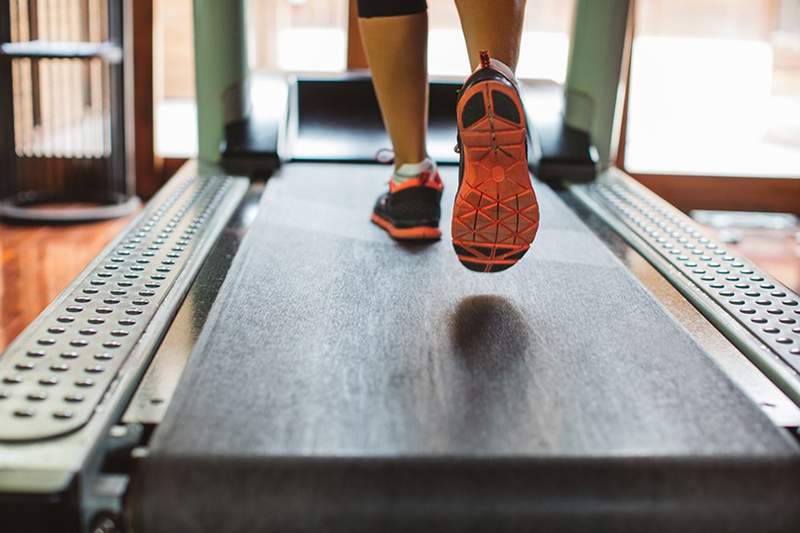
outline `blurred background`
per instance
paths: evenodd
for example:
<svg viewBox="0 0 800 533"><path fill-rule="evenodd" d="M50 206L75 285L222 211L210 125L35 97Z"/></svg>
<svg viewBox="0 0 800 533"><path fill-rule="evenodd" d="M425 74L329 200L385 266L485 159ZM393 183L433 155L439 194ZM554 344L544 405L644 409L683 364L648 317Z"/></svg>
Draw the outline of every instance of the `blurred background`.
<svg viewBox="0 0 800 533"><path fill-rule="evenodd" d="M800 0L636 0L636 22L624 165L632 172L797 177L800 169ZM344 72L348 67L348 0L249 0L249 33L252 67L257 70ZM186 134L194 125L191 0L154 0L154 64L156 111L156 150L168 156L191 156L196 150L196 137ZM563 81L565 77L573 2L568 0L528 0L522 49L518 73L521 78ZM429 64L430 74L463 76L469 69L455 8L451 0L429 0L430 25Z"/></svg>

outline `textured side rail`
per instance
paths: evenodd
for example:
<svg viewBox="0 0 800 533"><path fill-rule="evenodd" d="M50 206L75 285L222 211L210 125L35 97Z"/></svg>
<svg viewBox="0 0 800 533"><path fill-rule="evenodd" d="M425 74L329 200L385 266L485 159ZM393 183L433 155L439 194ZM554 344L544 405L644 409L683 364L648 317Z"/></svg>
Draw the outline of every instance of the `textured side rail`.
<svg viewBox="0 0 800 533"><path fill-rule="evenodd" d="M227 177L187 177L181 178L155 200L122 236L117 238L9 347L0 360L0 442L21 442L50 438L73 432L87 423L98 409L126 360L147 330L155 326L150 322L167 296L172 305L177 306L181 300L170 293L181 276L194 275L186 267L192 255L208 249L202 243L217 236L221 228L220 219L230 215L232 195L241 197L246 187L246 180ZM227 213L219 212L223 204Z"/></svg>
<svg viewBox="0 0 800 533"><path fill-rule="evenodd" d="M605 179L586 188L590 196L600 203L660 257L692 283L708 298L731 317L756 339L763 349L756 356L760 359L766 351L771 352L771 358L779 360L794 379L796 385L800 385L800 297L795 293L744 259L736 256L703 234L700 226L684 214L647 189L629 179L609 173ZM796 402L799 395L791 394Z"/></svg>

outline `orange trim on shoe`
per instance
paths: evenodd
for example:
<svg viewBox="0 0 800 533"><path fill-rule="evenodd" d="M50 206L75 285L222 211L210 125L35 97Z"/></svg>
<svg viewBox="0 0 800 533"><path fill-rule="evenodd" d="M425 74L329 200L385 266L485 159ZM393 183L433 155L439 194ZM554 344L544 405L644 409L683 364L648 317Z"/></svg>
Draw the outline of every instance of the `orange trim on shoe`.
<svg viewBox="0 0 800 533"><path fill-rule="evenodd" d="M441 238L441 231L437 228L426 226L420 226L408 228L397 228L392 223L373 212L371 216L371 221L389 233L392 238L400 240L437 240Z"/></svg>

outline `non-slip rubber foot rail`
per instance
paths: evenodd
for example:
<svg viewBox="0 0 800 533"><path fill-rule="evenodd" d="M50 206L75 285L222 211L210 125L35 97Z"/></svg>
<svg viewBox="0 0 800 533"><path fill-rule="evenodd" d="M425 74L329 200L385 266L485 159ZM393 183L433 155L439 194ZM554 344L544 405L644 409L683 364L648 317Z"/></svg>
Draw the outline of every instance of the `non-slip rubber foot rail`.
<svg viewBox="0 0 800 533"><path fill-rule="evenodd" d="M642 240L738 322L763 345L773 352L798 376L800 372L800 297L795 293L747 261L733 254L703 234L699 225L651 192L638 185L619 180L591 185L594 195Z"/></svg>
<svg viewBox="0 0 800 533"><path fill-rule="evenodd" d="M104 396L113 388L123 364L145 335L158 339L163 332L155 331L150 322L169 293L172 306L177 307L181 299L170 293L180 277L195 274L185 268L192 255L208 248L208 239L215 239L221 226L218 219L230 216L232 195L241 195L246 187L238 178L188 176L149 206L134 225L112 243L9 347L0 360L0 442L17 442L51 438L74 431L86 424L101 405ZM225 203L225 214L218 208Z"/></svg>

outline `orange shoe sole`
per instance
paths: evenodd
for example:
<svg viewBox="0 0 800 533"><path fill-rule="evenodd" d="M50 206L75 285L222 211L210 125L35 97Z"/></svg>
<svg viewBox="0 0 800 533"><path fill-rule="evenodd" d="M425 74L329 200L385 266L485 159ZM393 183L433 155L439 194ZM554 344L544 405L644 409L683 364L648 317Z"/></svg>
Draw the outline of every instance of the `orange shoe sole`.
<svg viewBox="0 0 800 533"><path fill-rule="evenodd" d="M501 82L491 80L475 83L462 95L457 108L458 125L463 163L462 178L456 195L451 226L453 245L459 260L469 269L481 272L497 272L513 266L525 255L536 235L539 224L539 209L528 168L524 111L517 92Z"/></svg>
<svg viewBox="0 0 800 533"><path fill-rule="evenodd" d="M386 231L393 238L399 240L438 240L441 236L441 231L437 228L426 226L420 226L408 228L397 228L387 220L374 213L371 216L371 221Z"/></svg>

